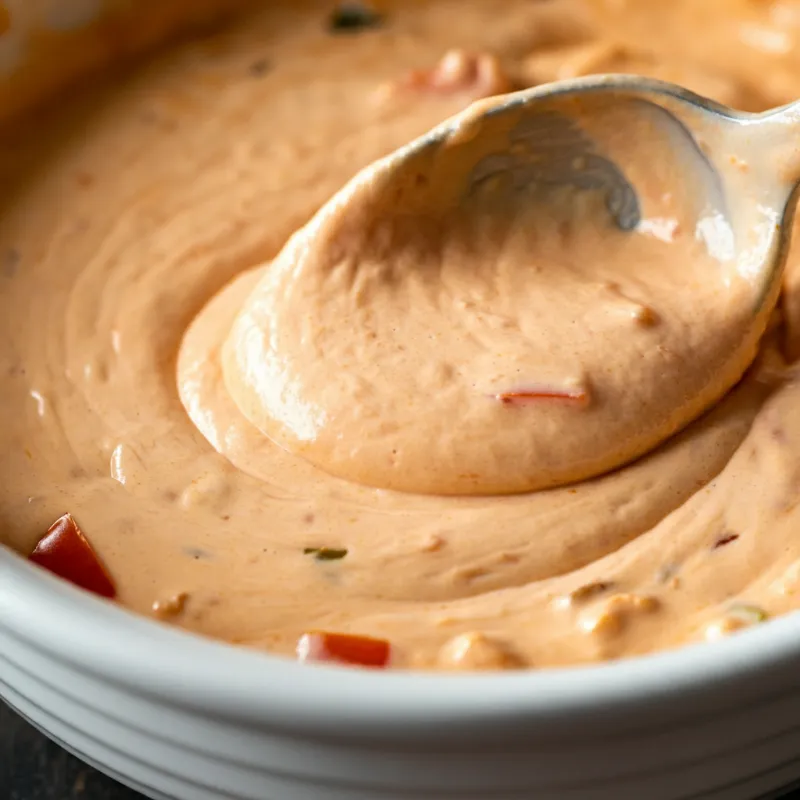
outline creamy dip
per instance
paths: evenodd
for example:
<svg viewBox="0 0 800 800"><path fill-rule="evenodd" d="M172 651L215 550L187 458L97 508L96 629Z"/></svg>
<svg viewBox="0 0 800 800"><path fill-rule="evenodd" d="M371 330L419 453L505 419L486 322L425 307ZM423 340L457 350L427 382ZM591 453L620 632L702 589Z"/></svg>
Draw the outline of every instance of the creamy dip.
<svg viewBox="0 0 800 800"><path fill-rule="evenodd" d="M486 400L542 381L591 395L584 362L553 357L540 374L510 380L523 363L512 334L542 316L549 339L541 352L557 354L559 307L523 303L537 272L472 270L461 280L455 260L413 282L368 279L331 286L312 277L295 292L283 292L273 261L292 235L357 171L482 97L558 78L598 72L629 71L671 79L734 106L757 111L800 95L800 5L793 2L675 2L657 6L647 0L519 0L380 4L380 25L332 31L330 2L274 2L211 36L182 44L136 68L113 76L5 131L0 163L4 193L0 235L0 363L3 376L0 502L4 541L26 555L57 516L72 512L116 583L119 602L138 612L227 641L289 654L309 629L362 634L390 641L394 666L451 669L538 667L621 657L723 636L800 605L800 392L789 362L800 354L800 264L791 257L783 302L754 367L710 412L639 460L600 476L548 490L511 474L525 409ZM692 376L690 325L713 324L715 280L700 281L688 259L663 284L635 282L626 271L597 274L578 311L682 357ZM243 358L241 321L267 285L273 314L285 325L288 369L307 374L338 415L337 441L298 446L273 425L275 408L246 398L235 364ZM445 464L452 430L477 414L480 424L466 456L477 464L493 452L492 431L508 444L477 493L470 470L431 484L426 446ZM384 429L383 403L360 390L375 359L397 372L376 397L394 403L395 428ZM368 348L333 335L361 298L378 315L353 318ZM592 372L606 362L615 381L613 345L591 340ZM469 340L504 344L505 361L487 365ZM402 469L378 474L383 460L370 447L397 449ZM478 391L464 403L463 364L476 364ZM316 332L325 334L316 347L302 348ZM392 398L399 377L408 392ZM677 314L685 326L662 327Z"/></svg>

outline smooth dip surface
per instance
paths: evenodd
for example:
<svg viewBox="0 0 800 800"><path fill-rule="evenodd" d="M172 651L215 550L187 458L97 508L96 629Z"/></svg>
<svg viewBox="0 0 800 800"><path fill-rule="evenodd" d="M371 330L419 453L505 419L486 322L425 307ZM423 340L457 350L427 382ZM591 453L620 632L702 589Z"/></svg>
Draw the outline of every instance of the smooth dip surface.
<svg viewBox="0 0 800 800"><path fill-rule="evenodd" d="M609 254L591 264L517 267L527 243L505 229L459 239L463 253L441 248L413 274L338 269L294 275L278 256L286 243L357 171L483 97L559 78L598 72L634 72L670 79L736 107L757 111L800 96L800 3L597 1L573 0L380 3L381 24L343 30L332 27L330 2L274 2L215 34L177 46L5 131L0 163L4 191L0 233L1 505L3 540L26 555L58 515L72 512L116 582L119 602L143 614L232 642L291 655L304 631L361 633L390 641L393 666L448 669L540 667L621 657L726 635L800 605L800 392L790 363L800 352L800 266L792 255L782 304L752 370L712 410L641 459L595 478L547 489L581 474L530 479L517 459L534 456L519 431L531 412L568 437L568 415L594 413L592 399L629 384L646 388L660 357L686 360L686 392L697 377L690 360L700 340L724 349L726 325L735 323L751 295L676 228L666 230L662 278L628 268L618 249L635 246L600 228L581 241L581 252ZM247 377L247 346L271 325L285 359L255 390ZM527 232L558 262L570 232L548 227ZM643 366L620 375L616 358L620 346L641 348ZM336 422L329 429L291 393L299 384ZM519 342L542 326L536 374ZM502 256L496 268L474 254L488 240ZM692 338L696 326L719 324L720 338ZM561 391L528 404L521 395L554 385ZM563 337L556 328L565 315L576 321ZM556 305L572 293L574 308Z"/></svg>

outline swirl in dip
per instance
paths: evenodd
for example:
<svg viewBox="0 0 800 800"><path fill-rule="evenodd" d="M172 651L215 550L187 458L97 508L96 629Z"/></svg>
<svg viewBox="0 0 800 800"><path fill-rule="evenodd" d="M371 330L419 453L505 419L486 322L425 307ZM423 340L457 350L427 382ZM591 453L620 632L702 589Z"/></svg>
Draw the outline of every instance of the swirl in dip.
<svg viewBox="0 0 800 800"><path fill-rule="evenodd" d="M677 258L660 284L632 270L596 275L537 299L531 288L538 267L521 273L513 259L462 270L472 248L443 257L438 270L338 270L298 280L278 257L288 240L359 170L483 97L562 78L600 72L630 72L672 80L735 107L758 111L800 96L800 2L600 0L488 0L380 3L375 14L336 11L330 2L269 2L214 34L176 46L6 126L0 164L4 190L0 234L1 506L4 542L26 555L56 518L70 511L113 579L120 604L224 641L291 654L311 630L365 636L389 642L393 667L475 669L538 667L622 657L722 636L800 606L800 387L793 382L792 362L800 353L800 263L790 255L783 301L752 368L710 411L640 458L621 440L619 460L568 475L517 469L525 423L548 402L547 420L569 440L572 415L591 413L594 388L612 384L620 397L652 378L652 357L683 360L688 387L698 376L691 331L714 325L715 278ZM529 375L524 346L540 327L549 338L539 373ZM646 357L621 373L615 355L625 341L636 341ZM268 349L275 357L258 392L252 379ZM562 342L592 344L589 363Z"/></svg>

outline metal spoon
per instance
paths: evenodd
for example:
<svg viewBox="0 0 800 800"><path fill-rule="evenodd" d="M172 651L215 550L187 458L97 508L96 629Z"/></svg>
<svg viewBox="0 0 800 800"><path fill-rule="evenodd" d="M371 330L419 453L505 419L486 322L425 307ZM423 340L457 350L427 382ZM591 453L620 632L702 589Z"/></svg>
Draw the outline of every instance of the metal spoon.
<svg viewBox="0 0 800 800"><path fill-rule="evenodd" d="M675 181L692 180L705 201L700 233L721 257L745 258L744 268L762 288L754 314L754 325L772 310L778 297L796 201L795 191L800 180L800 101L759 114L737 111L674 84L633 76L607 74L557 82L480 102L384 160L385 193L392 187L403 186L403 203L416 209L433 200L437 208L480 190L483 183L505 176L504 191L523 192L536 185L563 186L605 192L607 210L620 230L633 231L642 223L642 206L637 186L627 177L625 152L609 153L609 143L591 134L598 121L612 119L622 135L630 136L630 130L657 128L671 140L672 157L680 153L684 160L673 164ZM665 154L663 149L652 152L654 165ZM406 179L413 174L416 194Z"/></svg>
<svg viewBox="0 0 800 800"><path fill-rule="evenodd" d="M393 258L391 247L403 247L419 231L427 255L431 232L452 224L455 237L477 229L489 218L517 219L523 227L554 207L548 197L557 198L560 209L552 224L564 224L563 209L576 208L576 226L567 221L571 236L593 225L592 246L625 248L625 237L650 237L661 249L654 263L670 265L663 256L673 220L657 217L658 209L680 207L682 259L702 245L703 268L691 274L693 298L713 284L731 288L711 296L708 318L689 322L678 313L662 320L672 346L658 346L658 333L623 329L605 316L591 348L587 382L561 388L535 382L550 351L536 350L539 333L529 325L509 346L530 343L531 358L518 357L513 372L530 374L532 387L510 385L496 390L481 383L495 366L473 360L455 373L459 384L423 401L414 396L414 372L394 373L398 361L387 355L385 368L409 402L394 405L379 394L366 392L357 413L387 422L386 433L368 445L375 457L331 459L328 454L343 435L338 426L354 411L347 395L318 416L325 424L302 441L303 454L336 475L405 491L465 494L526 492L592 477L642 455L700 415L738 381L754 359L779 295L800 169L800 103L762 114L739 113L671 84L628 76L608 75L557 83L482 101L360 173L324 207L280 257L277 274L317 286L308 275L324 275L338 263L357 264L360 258ZM396 327L388 329L387 344L347 367L367 385L382 357L393 352ZM269 339L287 343L276 364L295 363L303 343L289 333ZM298 437L290 414L269 432L288 447ZM485 404L486 397L527 406L510 415ZM445 446L437 451L438 434L436 415L450 427ZM431 362L447 349L426 346L420 357ZM243 374L256 375L262 358L241 366ZM572 355L549 330L548 346ZM393 271L391 281L413 280L413 274ZM565 337L582 320L564 319ZM580 313L591 315L595 309L586 301ZM430 423L430 430L420 436L420 426ZM671 207L663 198L679 198ZM312 406L318 397L303 397ZM289 282L277 294L290 292Z"/></svg>

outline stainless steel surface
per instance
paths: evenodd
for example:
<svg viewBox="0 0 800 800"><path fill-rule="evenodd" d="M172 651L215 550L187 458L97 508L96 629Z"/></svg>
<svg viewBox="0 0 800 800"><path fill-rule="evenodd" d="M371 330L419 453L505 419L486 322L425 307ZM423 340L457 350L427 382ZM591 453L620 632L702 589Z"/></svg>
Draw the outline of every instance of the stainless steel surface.
<svg viewBox="0 0 800 800"><path fill-rule="evenodd" d="M472 110L441 125L388 159L380 187L385 196L397 197L402 188L402 204L434 213L442 203L467 201L492 183L486 210L504 213L509 195L524 199L525 193L537 188L570 187L576 190L599 190L605 194L607 209L621 230L633 230L640 220L639 188L630 179L623 147L614 158L590 132L599 122L636 137L637 148L645 145L653 162L677 181L693 181L695 189L704 193L707 206L729 230L733 247L737 252L759 238L758 262L751 265L753 276L762 289L754 318L763 318L777 299L788 246L786 231L791 230L796 183L785 182L778 172L785 164L776 156L793 151L800 140L800 103L760 114L738 112L673 84L626 75L598 75L539 86L510 95L501 103L478 103ZM767 195L778 212L774 238L768 240L747 228L762 221L755 208ZM728 176L721 169L733 160L747 164L747 170ZM752 154L759 150L776 155L760 164L753 163ZM705 154L712 150L720 158L714 159ZM641 138L645 130L651 135L646 141Z"/></svg>

